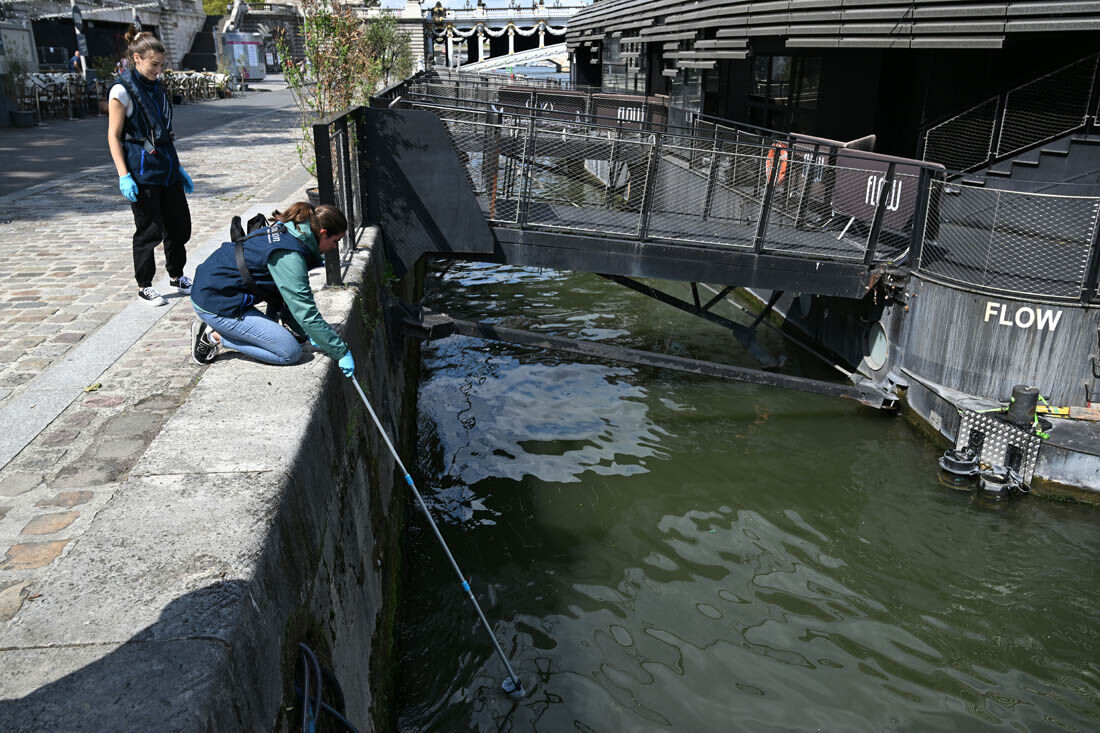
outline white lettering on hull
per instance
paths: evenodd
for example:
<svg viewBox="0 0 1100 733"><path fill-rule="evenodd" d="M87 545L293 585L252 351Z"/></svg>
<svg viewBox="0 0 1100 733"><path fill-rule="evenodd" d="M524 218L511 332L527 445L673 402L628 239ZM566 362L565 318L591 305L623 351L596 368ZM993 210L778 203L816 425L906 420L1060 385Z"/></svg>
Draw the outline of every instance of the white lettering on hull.
<svg viewBox="0 0 1100 733"><path fill-rule="evenodd" d="M984 320L987 324L991 319L996 318L995 322L999 325L1025 329L1032 328L1054 332L1058 325L1063 314L1062 310L1048 309L1026 305L1018 306L1014 313L1010 313L1008 307L1004 304L991 301L987 301L985 311Z"/></svg>

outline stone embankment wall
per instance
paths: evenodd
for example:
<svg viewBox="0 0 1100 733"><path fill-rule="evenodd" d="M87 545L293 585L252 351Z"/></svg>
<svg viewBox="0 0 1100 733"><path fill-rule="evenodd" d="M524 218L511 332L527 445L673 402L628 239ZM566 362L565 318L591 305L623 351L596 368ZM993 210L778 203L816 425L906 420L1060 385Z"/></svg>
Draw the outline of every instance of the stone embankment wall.
<svg viewBox="0 0 1100 733"><path fill-rule="evenodd" d="M307 643L342 685L348 718L362 731L392 730L395 626L406 489L394 462L353 387L328 357L313 353L293 367L269 367L228 352L207 368L82 536L58 564L33 605L21 611L5 635L5 669L0 678L0 731L76 730L239 731L297 730L301 712L294 690L299 641ZM385 265L371 235L346 273L348 287L318 291L317 302L325 318L342 329L357 361L359 381L409 465L415 440L418 345L389 331L381 307ZM412 274L390 287L411 300L417 280Z"/></svg>

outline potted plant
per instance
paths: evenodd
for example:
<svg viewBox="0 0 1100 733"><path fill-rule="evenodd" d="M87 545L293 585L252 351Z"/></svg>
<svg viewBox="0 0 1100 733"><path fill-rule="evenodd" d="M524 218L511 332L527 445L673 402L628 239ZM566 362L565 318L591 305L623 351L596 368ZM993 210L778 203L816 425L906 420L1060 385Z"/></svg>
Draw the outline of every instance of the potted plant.
<svg viewBox="0 0 1100 733"><path fill-rule="evenodd" d="M13 126L19 128L27 128L34 125L34 112L27 107L31 98L27 94L25 89L29 71L27 66L21 59L13 58L8 61L4 92L14 104L14 108L11 112L11 121Z"/></svg>

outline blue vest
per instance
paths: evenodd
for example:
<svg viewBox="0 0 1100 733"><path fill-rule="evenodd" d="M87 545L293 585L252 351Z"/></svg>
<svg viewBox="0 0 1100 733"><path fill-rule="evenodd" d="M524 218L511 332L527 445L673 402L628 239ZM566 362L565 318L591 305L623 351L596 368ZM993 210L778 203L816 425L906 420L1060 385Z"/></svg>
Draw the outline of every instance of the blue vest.
<svg viewBox="0 0 1100 733"><path fill-rule="evenodd" d="M162 84L158 81L151 82L138 74L137 69L130 69L117 77L112 85L121 84L126 88L132 103L132 112L125 118L123 143L127 166L135 181L140 184L166 186L180 182L182 178L172 130L172 106Z"/></svg>
<svg viewBox="0 0 1100 733"><path fill-rule="evenodd" d="M264 298L258 298L245 286L236 262L236 243L226 241L196 269L191 295L192 302L207 312L229 317L239 317L249 308ZM277 287L267 267L268 260L272 253L279 250L289 250L299 252L305 257L308 269L321 266L324 262L289 232L283 224L278 223L249 235L244 241L243 251L246 265L258 291L269 291L277 294Z"/></svg>

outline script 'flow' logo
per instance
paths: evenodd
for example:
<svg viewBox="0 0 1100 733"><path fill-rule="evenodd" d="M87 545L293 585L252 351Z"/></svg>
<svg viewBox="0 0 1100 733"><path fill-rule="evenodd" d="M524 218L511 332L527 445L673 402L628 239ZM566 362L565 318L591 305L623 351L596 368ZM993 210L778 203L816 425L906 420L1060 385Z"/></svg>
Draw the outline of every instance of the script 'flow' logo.
<svg viewBox="0 0 1100 733"><path fill-rule="evenodd" d="M885 177L874 174L868 176L865 192L865 204L872 206L877 206L885 184ZM903 183L901 180L894 180L886 205L887 210L892 211L897 211L900 207Z"/></svg>

